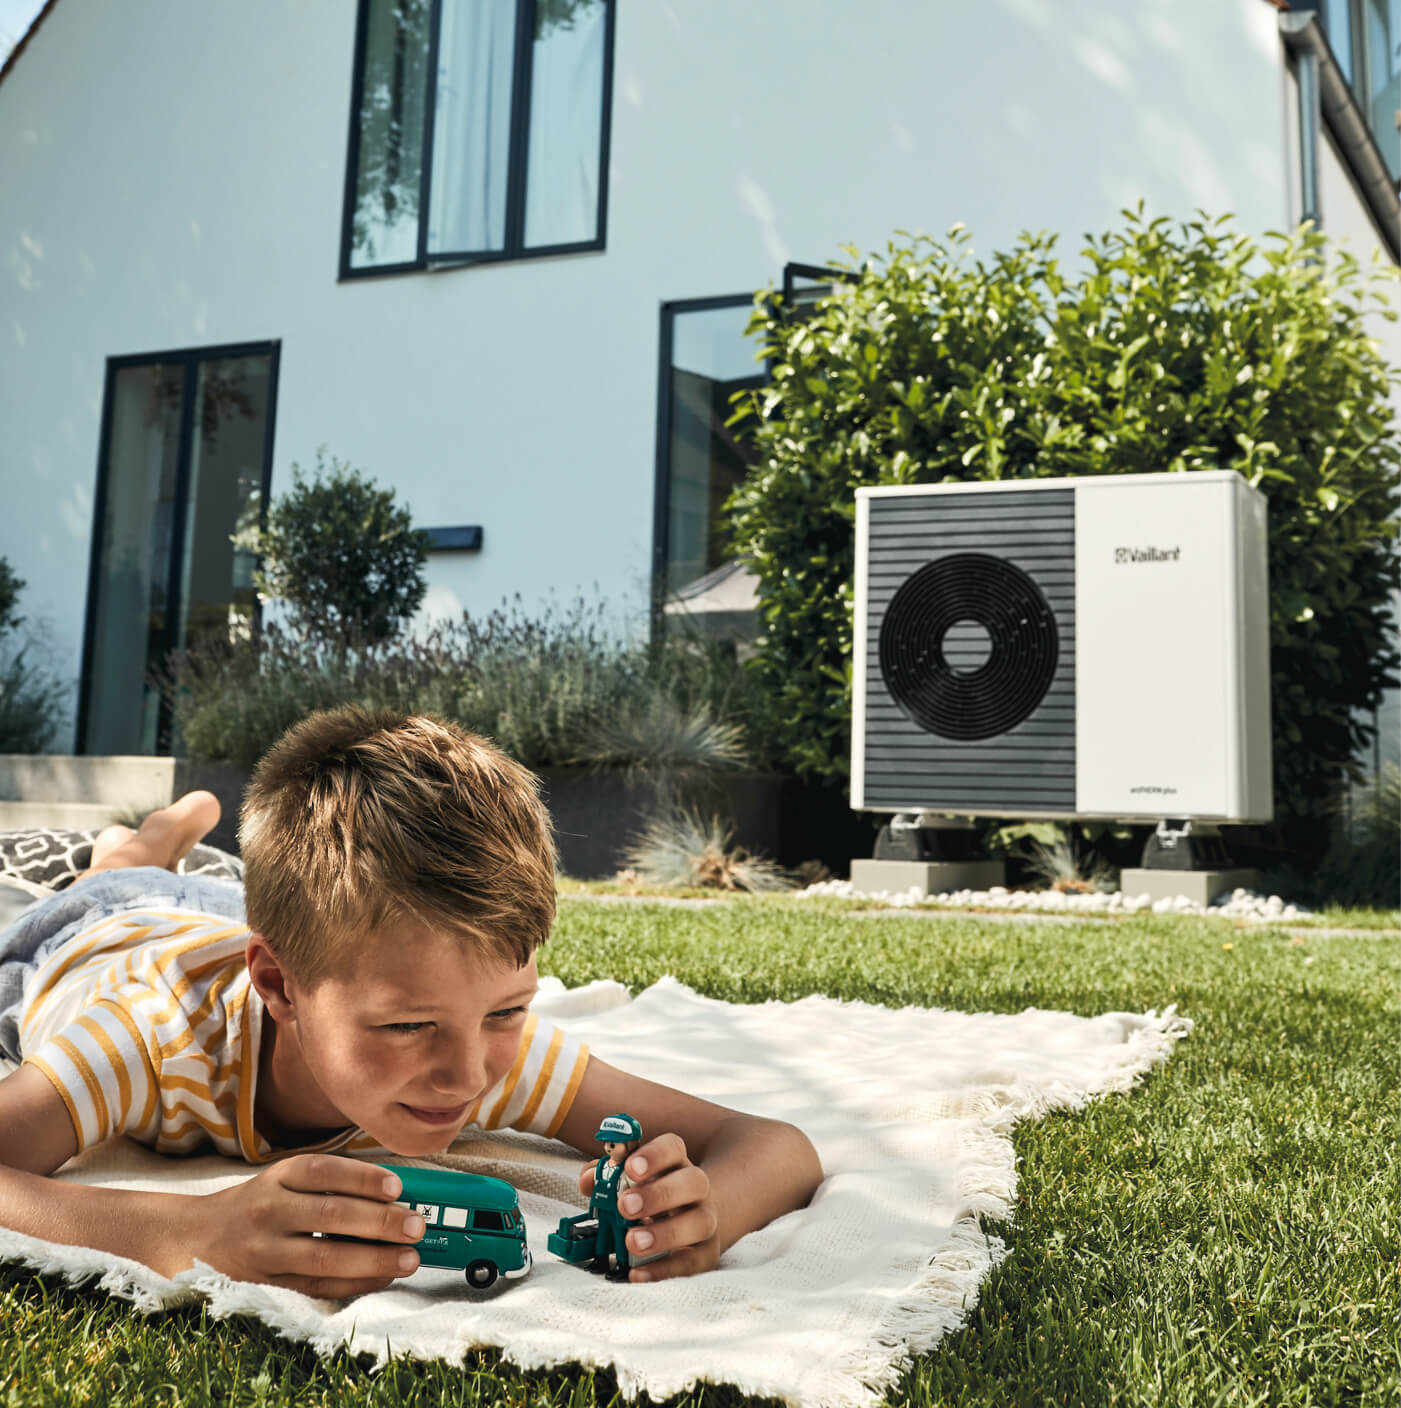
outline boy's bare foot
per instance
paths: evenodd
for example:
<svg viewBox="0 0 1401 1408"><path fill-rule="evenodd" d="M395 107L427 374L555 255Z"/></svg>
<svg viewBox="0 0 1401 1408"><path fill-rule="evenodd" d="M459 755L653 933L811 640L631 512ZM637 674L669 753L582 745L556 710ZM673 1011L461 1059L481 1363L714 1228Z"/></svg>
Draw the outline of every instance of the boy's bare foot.
<svg viewBox="0 0 1401 1408"><path fill-rule="evenodd" d="M85 874L136 866L153 866L173 870L179 862L218 822L221 810L217 797L206 791L193 791L166 807L151 813L135 832L120 826L106 827L94 841L92 862Z"/></svg>
<svg viewBox="0 0 1401 1408"><path fill-rule="evenodd" d="M132 828L122 825L114 824L101 830L94 839L92 846L91 864L88 870L104 868L108 856L119 847L132 839L136 833Z"/></svg>

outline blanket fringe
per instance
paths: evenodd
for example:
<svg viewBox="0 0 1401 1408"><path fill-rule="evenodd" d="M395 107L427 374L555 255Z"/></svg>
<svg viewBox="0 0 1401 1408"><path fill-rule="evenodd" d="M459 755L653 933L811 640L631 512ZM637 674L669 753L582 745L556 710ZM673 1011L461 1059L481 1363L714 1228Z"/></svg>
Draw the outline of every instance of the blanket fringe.
<svg viewBox="0 0 1401 1408"><path fill-rule="evenodd" d="M168 1310L198 1299L193 1289L161 1276L141 1263L103 1253L101 1265L94 1265L92 1249L48 1242L0 1227L0 1260L21 1263L42 1274L57 1276L73 1287L88 1286L130 1302L139 1311L149 1314Z"/></svg>

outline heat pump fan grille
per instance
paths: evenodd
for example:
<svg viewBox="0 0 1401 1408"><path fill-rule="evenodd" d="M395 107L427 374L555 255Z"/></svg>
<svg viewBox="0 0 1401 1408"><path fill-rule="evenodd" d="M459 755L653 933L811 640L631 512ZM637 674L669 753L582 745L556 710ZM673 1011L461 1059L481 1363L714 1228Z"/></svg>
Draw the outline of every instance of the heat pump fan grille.
<svg viewBox="0 0 1401 1408"><path fill-rule="evenodd" d="M1050 689L1058 660L1058 636L1054 614L1037 585L1025 572L1005 560L982 553L957 553L926 564L906 579L893 596L879 630L880 670L891 696L916 724L935 735L961 741L985 740L1008 732L1032 713ZM969 622L986 631L987 657L969 669L967 653L956 644L969 635Z"/></svg>

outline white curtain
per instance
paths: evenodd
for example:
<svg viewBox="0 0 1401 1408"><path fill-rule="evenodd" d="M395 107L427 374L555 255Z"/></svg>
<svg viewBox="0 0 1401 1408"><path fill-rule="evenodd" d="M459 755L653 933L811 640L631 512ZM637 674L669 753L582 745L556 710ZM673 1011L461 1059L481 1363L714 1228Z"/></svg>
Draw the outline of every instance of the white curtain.
<svg viewBox="0 0 1401 1408"><path fill-rule="evenodd" d="M429 253L471 253L503 249L504 243L516 14L516 0L442 0L428 239Z"/></svg>

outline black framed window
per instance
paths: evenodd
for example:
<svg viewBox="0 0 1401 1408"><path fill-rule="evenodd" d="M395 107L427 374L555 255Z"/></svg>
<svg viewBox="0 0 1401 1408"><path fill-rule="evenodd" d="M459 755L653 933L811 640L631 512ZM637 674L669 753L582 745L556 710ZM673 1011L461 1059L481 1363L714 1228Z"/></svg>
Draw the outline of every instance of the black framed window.
<svg viewBox="0 0 1401 1408"><path fill-rule="evenodd" d="M268 498L274 429L279 343L260 343L113 358L107 364L77 732L80 752L151 755L170 751L172 740L168 708L151 675L163 667L170 651L194 646L207 639L244 639L253 629L256 610L252 556L229 541L236 529L261 520Z"/></svg>
<svg viewBox="0 0 1401 1408"><path fill-rule="evenodd" d="M708 592L714 576L731 572L722 506L747 475L754 458L746 423L729 426L735 393L764 386L771 369L758 359L759 343L745 332L755 304L755 294L738 294L662 303L661 317L653 546L653 575L657 609L665 598ZM820 301L860 278L856 272L790 261L785 267L779 295L786 318L812 317Z"/></svg>
<svg viewBox="0 0 1401 1408"><path fill-rule="evenodd" d="M341 256L342 277L599 249L605 244L609 128L615 0L360 0Z"/></svg>

